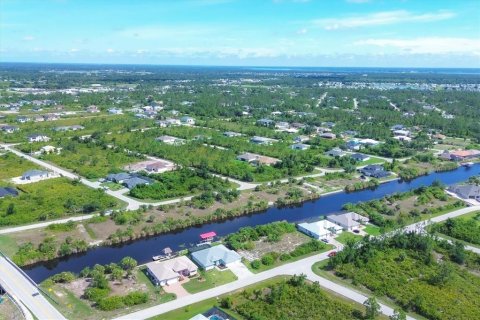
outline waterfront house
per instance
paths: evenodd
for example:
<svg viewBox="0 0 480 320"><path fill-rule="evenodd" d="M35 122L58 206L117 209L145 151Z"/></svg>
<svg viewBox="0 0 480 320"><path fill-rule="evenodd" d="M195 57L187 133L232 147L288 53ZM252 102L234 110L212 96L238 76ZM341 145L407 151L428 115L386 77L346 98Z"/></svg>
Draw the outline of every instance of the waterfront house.
<svg viewBox="0 0 480 320"><path fill-rule="evenodd" d="M348 212L346 213L334 215L328 215L326 218L327 220L340 226L346 231L352 231L357 228L362 224L366 223L369 219L354 212Z"/></svg>
<svg viewBox="0 0 480 320"><path fill-rule="evenodd" d="M327 220L321 220L316 222L306 223L301 223L297 225L297 229L301 232L317 240L322 239L327 239L337 234L342 232L342 227L338 225Z"/></svg>
<svg viewBox="0 0 480 320"><path fill-rule="evenodd" d="M234 251L227 248L223 245L217 245L212 247L211 247L191 253L192 260L204 270L208 270L212 269L217 266L226 267L233 264L241 261L241 256Z"/></svg>
<svg viewBox="0 0 480 320"><path fill-rule="evenodd" d="M475 185L471 184L459 185L461 184L455 184L457 185L450 186L447 190L456 194L460 197L464 199L471 199L475 200L480 201L480 186Z"/></svg>
<svg viewBox="0 0 480 320"><path fill-rule="evenodd" d="M367 177L377 178L382 178L390 176L391 172L385 171L383 166L381 165L369 165L359 170L361 174Z"/></svg>
<svg viewBox="0 0 480 320"><path fill-rule="evenodd" d="M198 267L186 256L180 256L175 258L163 261L159 261L151 262L146 264L146 270L147 274L152 281L156 286L161 286L170 285L176 283L184 278L196 275L198 271Z"/></svg>

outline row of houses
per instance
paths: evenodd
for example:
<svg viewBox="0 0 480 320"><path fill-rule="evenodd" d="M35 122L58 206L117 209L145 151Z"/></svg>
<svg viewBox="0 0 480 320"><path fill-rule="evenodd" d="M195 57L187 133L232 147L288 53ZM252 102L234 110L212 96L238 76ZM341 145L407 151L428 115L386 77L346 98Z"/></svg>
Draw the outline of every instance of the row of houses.
<svg viewBox="0 0 480 320"><path fill-rule="evenodd" d="M476 159L480 158L480 150L477 150L473 149L471 150L456 150L452 151L446 150L442 153L438 157L444 160L457 161L462 161Z"/></svg>
<svg viewBox="0 0 480 320"><path fill-rule="evenodd" d="M190 259L186 256L181 256L162 261L155 261L146 264L146 270L149 277L155 285L160 286L171 285L180 281L187 277L191 277L197 275L199 268L206 270L210 270L216 267L222 268L227 268L233 264L241 261L241 256L234 251L227 248L223 245L218 245L214 246L205 245L190 250Z"/></svg>

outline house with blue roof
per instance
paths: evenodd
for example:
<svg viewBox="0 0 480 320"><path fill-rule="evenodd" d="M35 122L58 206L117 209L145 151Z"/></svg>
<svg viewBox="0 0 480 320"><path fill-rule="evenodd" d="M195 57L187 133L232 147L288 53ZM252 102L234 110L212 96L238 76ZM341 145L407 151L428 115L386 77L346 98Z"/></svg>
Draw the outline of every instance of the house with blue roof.
<svg viewBox="0 0 480 320"><path fill-rule="evenodd" d="M192 260L204 270L208 270L212 269L217 266L227 267L232 264L241 261L241 256L234 251L227 248L223 245L219 245L211 247L191 253Z"/></svg>

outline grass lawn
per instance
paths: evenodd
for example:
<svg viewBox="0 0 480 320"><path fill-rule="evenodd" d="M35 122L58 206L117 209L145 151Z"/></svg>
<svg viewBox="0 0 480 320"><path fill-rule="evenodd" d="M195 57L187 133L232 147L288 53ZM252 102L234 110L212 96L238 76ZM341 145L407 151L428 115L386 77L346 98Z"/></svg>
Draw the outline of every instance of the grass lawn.
<svg viewBox="0 0 480 320"><path fill-rule="evenodd" d="M39 167L31 162L27 160L17 156L11 152L7 152L6 154L0 156L0 179L9 179L14 177L21 176L25 172L32 169L39 169Z"/></svg>
<svg viewBox="0 0 480 320"><path fill-rule="evenodd" d="M379 236L381 234L380 227L370 224L369 224L365 226L364 231L370 235L373 236Z"/></svg>
<svg viewBox="0 0 480 320"><path fill-rule="evenodd" d="M363 166L375 164L380 164L385 162L385 160L379 158L373 157L371 156L368 160L360 162L357 166Z"/></svg>
<svg viewBox="0 0 480 320"><path fill-rule="evenodd" d="M18 245L16 241L7 235L0 235L0 251L1 251L6 255L10 257L12 257L18 250Z"/></svg>
<svg viewBox="0 0 480 320"><path fill-rule="evenodd" d="M340 233L335 239L339 242L343 244L345 244L351 240L355 241L356 242L360 241L363 237L363 236L344 231L345 232Z"/></svg>
<svg viewBox="0 0 480 320"><path fill-rule="evenodd" d="M124 188L125 187L121 185L116 183L110 182L106 182L101 184L102 187L106 187L113 191L116 191Z"/></svg>
<svg viewBox="0 0 480 320"><path fill-rule="evenodd" d="M249 270L253 273L259 273L279 266L293 262L309 257L315 255L331 250L335 247L334 246L330 244L326 244L324 249L323 249L319 251L312 252L308 254L296 257L290 259L285 261L281 261L280 259L277 259L273 265L268 265L260 264L260 267L257 269L252 268L251 264L248 262L245 263Z"/></svg>
<svg viewBox="0 0 480 320"><path fill-rule="evenodd" d="M215 287L237 280L237 278L233 272L229 270L220 271L216 269L206 271L200 271L198 276L196 278L190 279L191 280L183 285L184 289L190 293L195 293L199 292Z"/></svg>

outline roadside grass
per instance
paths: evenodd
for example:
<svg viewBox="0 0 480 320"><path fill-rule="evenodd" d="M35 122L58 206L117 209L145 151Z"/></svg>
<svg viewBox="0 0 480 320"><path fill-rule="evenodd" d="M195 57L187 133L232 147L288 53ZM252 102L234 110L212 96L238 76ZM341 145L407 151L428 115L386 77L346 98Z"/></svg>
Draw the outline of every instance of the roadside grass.
<svg viewBox="0 0 480 320"><path fill-rule="evenodd" d="M377 236L381 235L381 228L375 225L369 224L365 226L364 231L370 235L373 236Z"/></svg>
<svg viewBox="0 0 480 320"><path fill-rule="evenodd" d="M358 163L357 167L362 166L370 165L375 164L381 164L385 162L385 160L379 158L373 157L371 155L370 159L366 160L367 161L363 161L359 163Z"/></svg>
<svg viewBox="0 0 480 320"><path fill-rule="evenodd" d="M363 287L355 286L351 281L342 279L342 278L336 276L332 273L324 270L328 263L328 258L327 260L319 261L312 265L312 271L317 275L340 285L348 288L361 294L368 296L374 296L374 294L369 290ZM393 301L386 297L381 297L375 296L378 302L379 302L394 309L401 309L401 307L395 304ZM426 320L428 319L413 312L409 312L406 314L415 319L422 320ZM387 317L384 318L388 319Z"/></svg>
<svg viewBox="0 0 480 320"><path fill-rule="evenodd" d="M0 235L0 249L3 253L9 257L13 257L18 250L18 248L19 248L17 243L14 239L7 235Z"/></svg>
<svg viewBox="0 0 480 320"><path fill-rule="evenodd" d="M33 169L39 169L39 167L33 163L10 152L0 155L0 180L13 178L21 175L27 171Z"/></svg>
<svg viewBox="0 0 480 320"><path fill-rule="evenodd" d="M221 308L218 303L225 297L230 297L234 300L234 304L245 301L245 297L241 293L247 290L251 292L264 289L290 278L289 276L278 276L267 280L259 282L249 286L236 290L236 291L224 294L218 297L207 299L197 303L193 304L150 318L150 320L182 320L189 319L197 315L205 312L214 307L216 307L226 313L238 320L247 320L233 310ZM357 310L362 313L366 312L364 306L331 291L327 288L322 288L325 293L332 299L340 303L344 303ZM377 319L384 320L389 318L381 314Z"/></svg>
<svg viewBox="0 0 480 320"><path fill-rule="evenodd" d="M182 285L186 291L193 294L231 282L237 280L237 278L233 272L229 270L220 271L216 269L205 271L200 271L198 276L191 279L186 283Z"/></svg>
<svg viewBox="0 0 480 320"><path fill-rule="evenodd" d="M352 241L356 242L360 241L363 237L363 236L351 233L352 232L349 232L345 231L341 233L334 239L343 244L347 244L347 242Z"/></svg>
<svg viewBox="0 0 480 320"><path fill-rule="evenodd" d="M285 261L281 261L279 258L274 264L268 266L260 263L260 267L258 269L252 268L251 263L247 261L246 260L245 264L249 270L253 273L258 273L269 270L276 267L303 259L309 257L329 251L335 248L332 244L326 244L324 249L296 257L290 259Z"/></svg>

